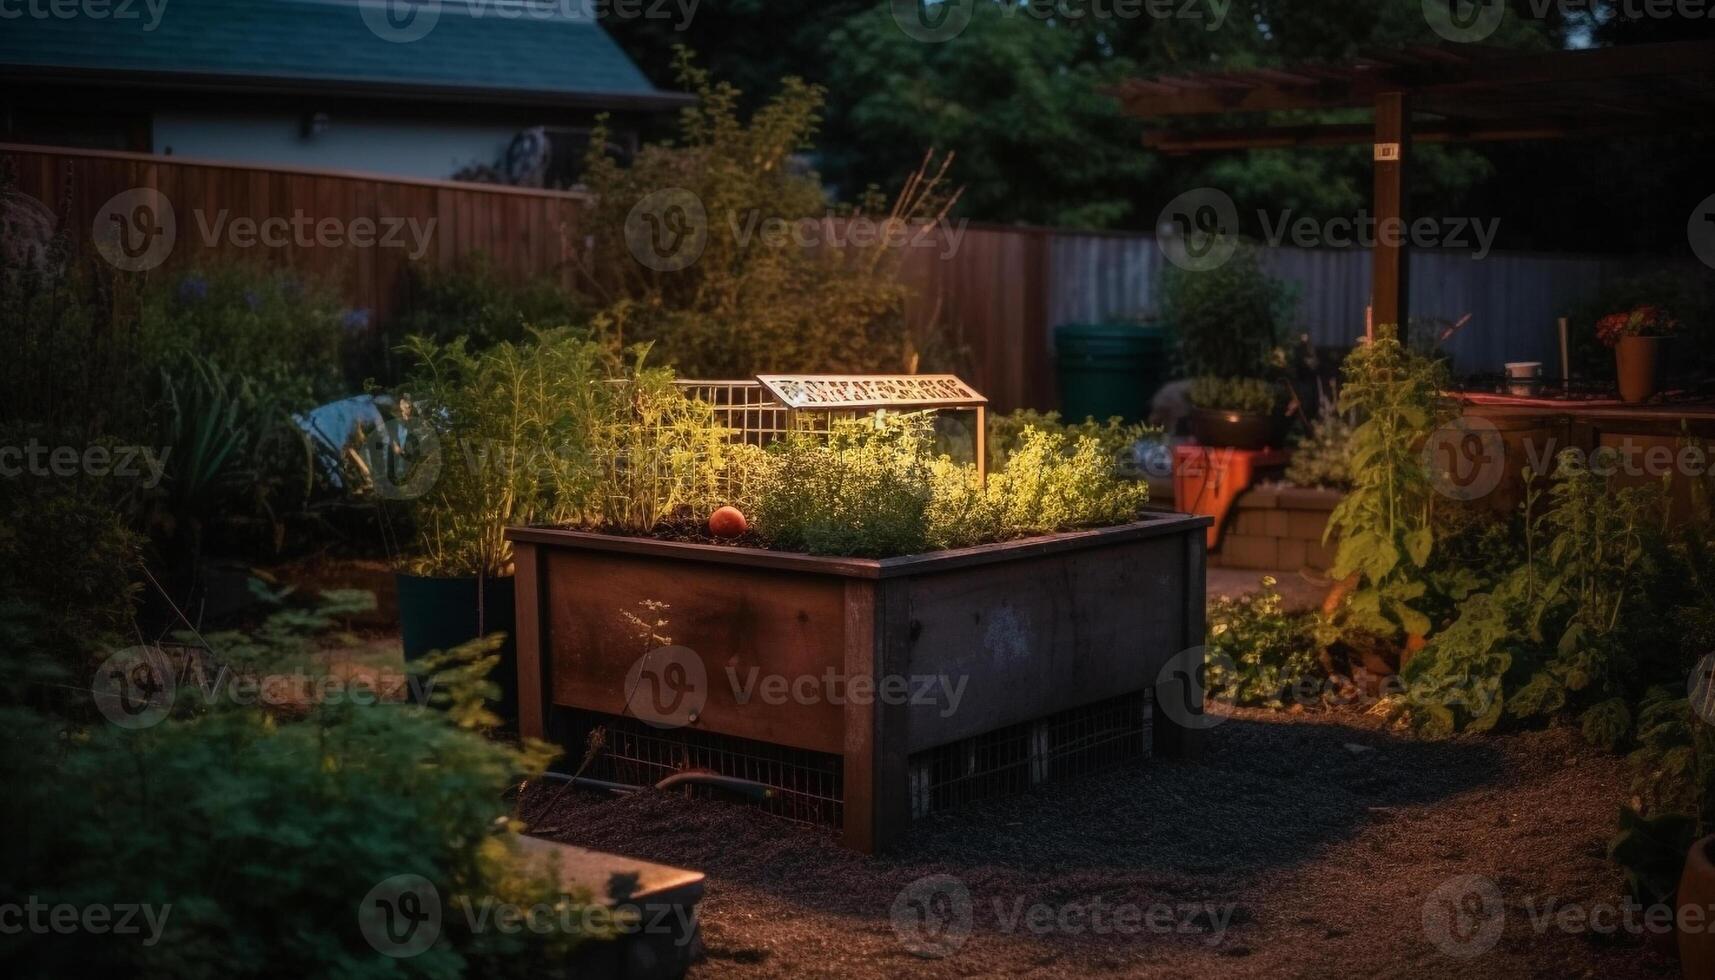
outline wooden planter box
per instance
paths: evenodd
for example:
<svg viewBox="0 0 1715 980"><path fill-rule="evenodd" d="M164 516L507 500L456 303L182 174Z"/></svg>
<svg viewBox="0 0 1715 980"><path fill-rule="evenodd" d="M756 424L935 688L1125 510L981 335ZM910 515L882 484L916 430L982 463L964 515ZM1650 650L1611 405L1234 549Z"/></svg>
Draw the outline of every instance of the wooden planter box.
<svg viewBox="0 0 1715 980"><path fill-rule="evenodd" d="M916 762L939 750L1110 700L1132 698L1149 727L1142 753L1192 754L1195 733L1152 705L1167 699L1201 710L1183 685L1156 683L1169 659L1205 640L1205 518L1171 513L1120 526L884 560L836 558L539 528L509 529L516 552L520 716L523 735L554 738L558 708L619 718L627 714L628 675L647 649L624 614L650 599L668 603L666 636L695 652L707 671L707 702L678 735L712 735L825 755L837 771L839 824L846 845L871 853L896 840L909 823L928 770ZM956 711L939 704L868 698L746 701L735 693L729 673L821 678L830 671L843 678L965 678ZM576 760L584 746L572 743L567 749ZM970 766L984 764L970 747Z"/></svg>

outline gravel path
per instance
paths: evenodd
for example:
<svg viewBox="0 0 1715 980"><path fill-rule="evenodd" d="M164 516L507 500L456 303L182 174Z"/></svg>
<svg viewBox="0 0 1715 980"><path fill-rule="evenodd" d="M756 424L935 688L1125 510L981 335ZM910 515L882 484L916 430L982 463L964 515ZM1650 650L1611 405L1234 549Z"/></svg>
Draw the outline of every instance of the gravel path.
<svg viewBox="0 0 1715 980"><path fill-rule="evenodd" d="M1290 715L1243 711L1211 732L1207 758L1197 763L1157 762L1047 787L1027 797L971 807L919 823L906 846L882 859L842 851L829 836L761 817L743 807L652 793L616 799L533 786L520 810L537 831L570 842L706 871L710 885L702 907L706 955L691 976L1083 976L1096 973L1170 977L1677 977L1677 965L1646 947L1640 932L1609 929L1607 915L1620 909L1623 879L1602 856L1629 781L1623 760L1587 748L1568 730L1431 743L1383 730L1374 719L1353 713ZM1449 919L1434 910L1482 907L1487 893L1505 919ZM1603 929L1561 926L1592 912Z"/></svg>

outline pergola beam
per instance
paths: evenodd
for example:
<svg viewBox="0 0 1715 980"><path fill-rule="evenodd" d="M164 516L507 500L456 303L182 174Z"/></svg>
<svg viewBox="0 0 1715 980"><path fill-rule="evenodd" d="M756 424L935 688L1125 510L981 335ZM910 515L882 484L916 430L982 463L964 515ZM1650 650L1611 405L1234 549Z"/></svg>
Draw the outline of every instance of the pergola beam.
<svg viewBox="0 0 1715 980"><path fill-rule="evenodd" d="M1143 147L1168 154L1272 148L1354 145L1372 142L1376 131L1370 123L1318 124L1246 127L1194 131L1152 130L1143 133ZM1630 126L1613 124L1587 125L1537 120L1475 123L1445 122L1413 122L1412 141L1418 143L1506 142L1584 138L1630 134L1651 130L1654 126L1642 124Z"/></svg>
<svg viewBox="0 0 1715 980"><path fill-rule="evenodd" d="M1217 87L1186 90L1177 86L1186 76L1164 76L1125 82L1111 89L1129 115L1158 117L1367 106L1385 91L1410 91L1419 99L1567 84L1678 76L1707 76L1715 71L1715 41L1698 40L1521 55L1488 49L1455 50L1423 47L1373 57L1355 64L1320 70L1315 66L1217 72L1190 76L1206 82L1218 80ZM1318 78L1312 85L1298 80L1309 77ZM1291 81L1279 77L1279 72L1295 76Z"/></svg>

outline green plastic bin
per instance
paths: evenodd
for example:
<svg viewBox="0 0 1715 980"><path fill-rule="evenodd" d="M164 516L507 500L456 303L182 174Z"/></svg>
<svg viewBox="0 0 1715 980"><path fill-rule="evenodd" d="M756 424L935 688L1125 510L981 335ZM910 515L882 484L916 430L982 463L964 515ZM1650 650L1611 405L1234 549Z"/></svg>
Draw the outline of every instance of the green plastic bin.
<svg viewBox="0 0 1715 980"><path fill-rule="evenodd" d="M1165 379L1167 347L1166 332L1158 327L1127 323L1103 323L1095 324L1065 324L1054 329L1062 418L1071 423L1091 416L1101 421L1119 415L1129 422L1143 421L1149 414L1150 399Z"/></svg>

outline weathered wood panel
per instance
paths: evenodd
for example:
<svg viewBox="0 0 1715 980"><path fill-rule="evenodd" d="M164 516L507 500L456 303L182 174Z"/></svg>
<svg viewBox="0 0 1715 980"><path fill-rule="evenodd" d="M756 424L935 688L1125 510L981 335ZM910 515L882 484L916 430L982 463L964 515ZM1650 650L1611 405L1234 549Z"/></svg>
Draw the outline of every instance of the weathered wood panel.
<svg viewBox="0 0 1715 980"><path fill-rule="evenodd" d="M153 155L0 144L0 161L17 175L16 189L44 203L75 243L85 243L106 202L132 188L152 188L171 201L176 220L176 242L161 268L170 269L218 259L252 260L324 279L341 291L353 308L368 309L384 321L400 303L407 265L415 258L442 268L476 251L494 256L497 268L518 281L551 274L571 283L579 215L588 199L573 193L438 181L414 180L329 170L281 170ZM279 245L233 239L234 221L297 220L304 232L291 231ZM337 239L317 234L322 222L336 221ZM372 243L363 227L377 229Z"/></svg>
<svg viewBox="0 0 1715 980"><path fill-rule="evenodd" d="M660 633L697 654L705 674L706 699L691 728L836 754L844 750L844 723L841 706L819 696L801 700L789 695L782 704L765 703L760 688L749 687L749 703L740 703L740 689L769 676L793 680L843 674L845 662L846 596L841 579L804 576L776 570L699 565L655 558L544 548L549 584L545 605L546 641L540 645L553 664L549 670L555 704L619 715L629 714L628 674L641 656L662 645L648 640L625 614L669 620ZM647 599L669 604L657 613L643 606Z"/></svg>
<svg viewBox="0 0 1715 980"><path fill-rule="evenodd" d="M955 711L941 696L909 706L909 751L916 752L1151 686L1167 661L1181 650L1187 592L1182 534L915 577L909 580L909 652L905 674L916 678L945 677L950 685L965 685Z"/></svg>

